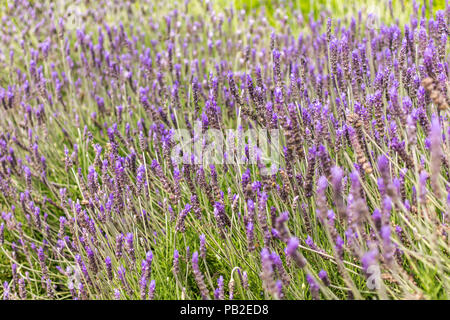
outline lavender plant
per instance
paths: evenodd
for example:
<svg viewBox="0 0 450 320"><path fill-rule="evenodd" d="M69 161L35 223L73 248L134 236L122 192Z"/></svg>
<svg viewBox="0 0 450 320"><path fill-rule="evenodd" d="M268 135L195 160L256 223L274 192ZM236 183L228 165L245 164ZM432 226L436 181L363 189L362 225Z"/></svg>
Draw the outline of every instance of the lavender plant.
<svg viewBox="0 0 450 320"><path fill-rule="evenodd" d="M354 12L354 16L335 17L325 10L307 15L298 9L278 5L275 26L265 10L241 10L193 0L184 2L122 1L33 2L17 0L3 8L9 17L1 20L0 63L3 71L0 77L0 181L1 199L0 242L1 298L9 299L447 299L449 294L450 134L449 30L450 6L435 12L412 1L408 20L375 23L370 12ZM199 160L195 152L187 153L179 144L191 142L203 152L230 128L243 143L238 157L224 148L219 164L206 156ZM277 167L269 165L261 148L255 148L249 130L270 130L269 144L279 143ZM179 131L187 132L188 139L180 142Z"/></svg>

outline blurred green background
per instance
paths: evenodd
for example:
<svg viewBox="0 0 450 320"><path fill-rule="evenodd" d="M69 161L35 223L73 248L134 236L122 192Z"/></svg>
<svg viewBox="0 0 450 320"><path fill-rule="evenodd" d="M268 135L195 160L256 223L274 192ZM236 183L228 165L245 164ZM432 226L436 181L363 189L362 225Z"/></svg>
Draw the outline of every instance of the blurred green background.
<svg viewBox="0 0 450 320"><path fill-rule="evenodd" d="M380 8L385 11L390 1L395 11L402 8L404 6L408 13L412 12L413 0L347 0L290 0L235 0L234 2L237 8L257 9L264 7L269 14L273 15L277 7L282 6L291 6L295 9L300 9L303 14L308 14L311 12L317 13L324 8L331 10L333 14L344 14L349 10L360 7L371 6ZM435 0L431 1L427 0L417 0L416 2L421 8L425 3L428 8L430 8L430 2L433 8L433 12L445 8L445 0ZM221 5L229 3L229 1L223 0L218 1Z"/></svg>
<svg viewBox="0 0 450 320"><path fill-rule="evenodd" d="M394 23L397 19L401 26L409 22L410 15L413 13L413 0L236 0L232 1L226 0L210 0L214 7L217 11L224 8L229 8L232 4L236 10L244 9L247 13L252 12L259 13L264 10L266 17L271 25L275 27L279 26L280 17L287 15L289 26L296 28L296 19L292 19L294 14L300 11L303 16L306 23L310 14L317 18L321 12L331 16L334 19L351 19L351 17L357 17L359 11L365 16L370 13L377 15L380 21L387 24ZM430 18L436 11L445 9L446 0L416 0L419 17L422 15L422 10L425 9L425 17ZM191 0L191 4L195 6L204 2L204 0ZM276 16L279 8L288 9L280 11L280 15Z"/></svg>

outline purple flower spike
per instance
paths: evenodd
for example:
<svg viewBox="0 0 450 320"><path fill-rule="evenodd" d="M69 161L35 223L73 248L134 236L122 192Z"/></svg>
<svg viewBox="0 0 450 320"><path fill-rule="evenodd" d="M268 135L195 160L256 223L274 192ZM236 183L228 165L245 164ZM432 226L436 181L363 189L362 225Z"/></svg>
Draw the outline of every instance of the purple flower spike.
<svg viewBox="0 0 450 320"><path fill-rule="evenodd" d="M326 286L329 286L330 284L330 280L329 280L327 272L325 270L321 270L318 274L318 276Z"/></svg>
<svg viewBox="0 0 450 320"><path fill-rule="evenodd" d="M154 298L156 286L156 284L155 280L151 280L150 285L149 283L148 298L149 300L153 300Z"/></svg>
<svg viewBox="0 0 450 320"><path fill-rule="evenodd" d="M286 249L288 257L289 256L293 256L296 252L299 245L299 241L298 238L292 237L294 238L290 238L288 243L287 245L287 249Z"/></svg>
<svg viewBox="0 0 450 320"><path fill-rule="evenodd" d="M107 274L108 279L111 280L113 279L112 266L111 262L111 258L108 256L105 258L105 262Z"/></svg>
<svg viewBox="0 0 450 320"><path fill-rule="evenodd" d="M174 250L173 259L173 272L176 274L180 273L179 272L179 253L177 249Z"/></svg>
<svg viewBox="0 0 450 320"><path fill-rule="evenodd" d="M128 253L133 261L134 263L136 259L135 255L135 252L133 240L133 235L132 233L128 233L126 237L126 240Z"/></svg>
<svg viewBox="0 0 450 320"><path fill-rule="evenodd" d="M198 263L198 258L199 256L197 251L195 251L192 256L192 266L197 284L200 290L201 295L204 300L208 300L209 298L209 293L206 284L205 284L203 275L200 270Z"/></svg>
<svg viewBox="0 0 450 320"><path fill-rule="evenodd" d="M200 235L200 257L204 259L206 258L206 248L205 244L206 242L206 238L204 234Z"/></svg>
<svg viewBox="0 0 450 320"><path fill-rule="evenodd" d="M319 298L319 287L315 279L309 274L307 274L306 277L306 279L310 287L310 291L312 296L314 300L318 300Z"/></svg>

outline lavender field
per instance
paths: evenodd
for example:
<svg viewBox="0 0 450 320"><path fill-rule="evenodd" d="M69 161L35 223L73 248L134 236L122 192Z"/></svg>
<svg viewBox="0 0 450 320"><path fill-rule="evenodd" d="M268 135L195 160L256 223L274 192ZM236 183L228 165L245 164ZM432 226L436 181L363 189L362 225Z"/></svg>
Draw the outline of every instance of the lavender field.
<svg viewBox="0 0 450 320"><path fill-rule="evenodd" d="M448 1L349 1L345 7L336 1L208 1L195 0L177 1L47 1L1 1L0 66L0 298L5 300L54 299L254 300L267 299L305 300L318 299L448 299L450 294L449 222L450 208L450 5Z"/></svg>

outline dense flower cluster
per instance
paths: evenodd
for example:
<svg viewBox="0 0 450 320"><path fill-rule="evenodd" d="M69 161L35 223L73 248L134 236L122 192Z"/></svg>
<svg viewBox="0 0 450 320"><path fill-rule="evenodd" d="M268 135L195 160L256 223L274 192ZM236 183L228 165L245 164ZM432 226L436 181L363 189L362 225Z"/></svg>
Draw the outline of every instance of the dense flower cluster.
<svg viewBox="0 0 450 320"><path fill-rule="evenodd" d="M263 12L216 8L212 3L175 3L165 6L143 1L101 1L76 13L74 22L62 17L57 4L17 0L6 8L9 18L2 20L0 94L0 186L1 194L0 245L1 269L8 269L0 289L2 299L281 299L446 298L450 289L448 260L450 199L450 101L449 64L450 6L430 18L414 2L410 21L375 25L361 12L349 20L330 17L324 12L307 17L296 11L291 14L296 29L285 18L273 28ZM265 162L245 164L253 150L247 145L241 164L199 164L184 153L185 163L174 162L175 130L182 128L199 137L193 123L200 121L203 129L277 129L283 132L280 169L264 175Z"/></svg>

